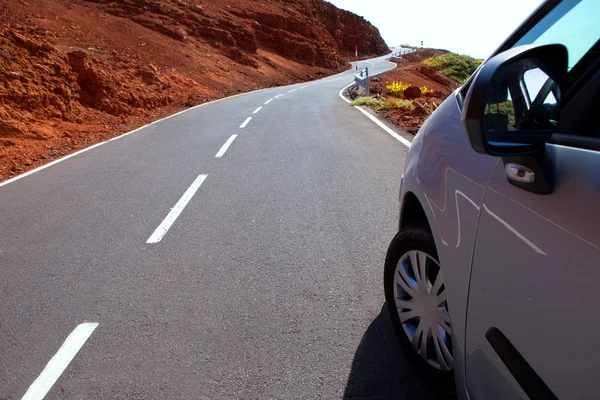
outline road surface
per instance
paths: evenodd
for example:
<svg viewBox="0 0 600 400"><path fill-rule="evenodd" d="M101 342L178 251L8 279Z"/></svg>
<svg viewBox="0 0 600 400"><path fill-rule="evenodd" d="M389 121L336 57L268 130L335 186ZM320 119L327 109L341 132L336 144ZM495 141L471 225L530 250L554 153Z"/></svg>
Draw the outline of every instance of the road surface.
<svg viewBox="0 0 600 400"><path fill-rule="evenodd" d="M0 399L47 398L52 399L354 398L443 398L414 374L395 341L383 303L382 272L385 250L397 227L399 180L408 148L340 98L339 90L353 80L351 71L318 81L259 91L203 105L77 155L0 188L0 330ZM376 73L394 66L380 58L359 63Z"/></svg>

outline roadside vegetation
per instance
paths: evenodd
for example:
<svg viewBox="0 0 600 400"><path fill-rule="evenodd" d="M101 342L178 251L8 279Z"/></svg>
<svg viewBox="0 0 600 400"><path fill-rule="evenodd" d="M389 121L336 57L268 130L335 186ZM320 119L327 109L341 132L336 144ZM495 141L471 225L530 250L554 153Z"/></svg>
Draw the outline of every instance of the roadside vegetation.
<svg viewBox="0 0 600 400"><path fill-rule="evenodd" d="M483 60L475 59L469 56L448 52L448 53L431 57L423 61L424 64L433 68L450 78L460 83L464 83L479 66Z"/></svg>
<svg viewBox="0 0 600 400"><path fill-rule="evenodd" d="M386 88L388 92L387 96L368 97L364 96L360 96L354 99L351 104L355 106L368 106L377 111L388 111L396 109L401 110L413 110L415 106L414 98L423 96L429 93L433 93L433 90L426 86L418 87L398 81L394 81L391 83L386 82ZM405 98L405 91L410 88L412 92L410 98Z"/></svg>
<svg viewBox="0 0 600 400"><path fill-rule="evenodd" d="M382 112L395 110L408 111L413 111L416 109L421 110L425 109L429 115L435 108L427 105L428 104L423 105L413 100L394 98L396 97L385 97L377 98L362 96L358 96L351 104L354 106L367 106L378 112Z"/></svg>
<svg viewBox="0 0 600 400"><path fill-rule="evenodd" d="M381 100L372 97L364 96L359 96L353 100L351 104L354 106L375 106L377 107L381 105Z"/></svg>
<svg viewBox="0 0 600 400"><path fill-rule="evenodd" d="M396 68L377 76L372 77L370 81L370 97L365 97L360 95L357 87L350 88L347 95L353 99L352 105L359 106L367 106L387 120L409 133L417 133L425 120L460 84L455 79L466 79L480 63L476 60L454 54L444 57L449 52L438 49L419 49L415 51L405 54ZM424 63L425 60L436 60L432 63L455 77L445 76L443 72Z"/></svg>
<svg viewBox="0 0 600 400"><path fill-rule="evenodd" d="M398 97L402 97L404 93L405 90L410 86L409 84L405 84L401 82L393 82L385 87L387 88L387 89L391 95Z"/></svg>
<svg viewBox="0 0 600 400"><path fill-rule="evenodd" d="M400 99L388 98L382 101L377 110L378 111L387 111L395 109L412 110L414 106L414 102L412 100Z"/></svg>

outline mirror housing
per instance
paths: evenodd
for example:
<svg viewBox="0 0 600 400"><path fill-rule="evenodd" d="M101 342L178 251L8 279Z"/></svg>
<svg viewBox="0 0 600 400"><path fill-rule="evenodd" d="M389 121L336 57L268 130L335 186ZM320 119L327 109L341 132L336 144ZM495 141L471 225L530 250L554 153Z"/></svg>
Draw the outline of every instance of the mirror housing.
<svg viewBox="0 0 600 400"><path fill-rule="evenodd" d="M547 141L554 131L560 110L560 89L568 72L568 51L562 44L526 45L513 48L501 53L490 59L481 66L472 82L465 99L461 118L473 149L478 153L499 156L513 156L535 154L543 150ZM525 72L535 70L545 81L539 88L535 99L531 99L529 91L524 83ZM500 105L505 110L512 109L510 117L517 122L509 123L509 116L500 113ZM547 98L541 98L552 95L553 104L545 104ZM492 113L495 105L496 113Z"/></svg>

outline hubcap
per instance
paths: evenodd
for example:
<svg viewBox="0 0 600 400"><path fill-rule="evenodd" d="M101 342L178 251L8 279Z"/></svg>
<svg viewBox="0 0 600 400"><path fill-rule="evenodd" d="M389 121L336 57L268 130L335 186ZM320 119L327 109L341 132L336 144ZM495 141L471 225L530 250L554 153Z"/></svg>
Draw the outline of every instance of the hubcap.
<svg viewBox="0 0 600 400"><path fill-rule="evenodd" d="M413 250L406 253L401 257L396 267L394 278L394 293L395 303L402 327L414 347L421 357L434 367L438 369L447 371L453 369L453 360L451 338L452 333L447 305L445 288L439 263L425 252Z"/></svg>

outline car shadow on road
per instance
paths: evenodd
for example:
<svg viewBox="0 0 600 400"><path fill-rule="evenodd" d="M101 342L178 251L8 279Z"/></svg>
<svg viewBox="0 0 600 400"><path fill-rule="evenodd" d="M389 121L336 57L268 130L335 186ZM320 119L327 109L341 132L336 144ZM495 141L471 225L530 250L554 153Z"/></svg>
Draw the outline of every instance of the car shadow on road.
<svg viewBox="0 0 600 400"><path fill-rule="evenodd" d="M392 323L385 304L379 314L369 326L362 339L355 354L343 398L347 400L378 399L404 399L450 400L456 398L438 390L425 380L417 375L396 338Z"/></svg>

